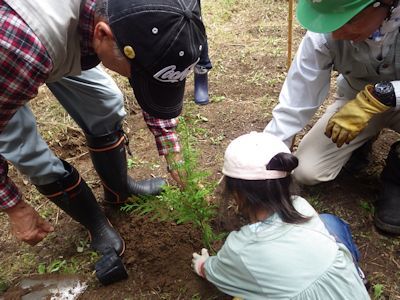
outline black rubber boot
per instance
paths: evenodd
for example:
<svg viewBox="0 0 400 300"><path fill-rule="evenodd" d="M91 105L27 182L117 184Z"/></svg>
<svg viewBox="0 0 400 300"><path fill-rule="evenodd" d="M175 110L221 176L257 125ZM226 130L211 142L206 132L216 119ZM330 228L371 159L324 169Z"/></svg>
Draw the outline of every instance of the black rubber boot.
<svg viewBox="0 0 400 300"><path fill-rule="evenodd" d="M374 220L377 228L383 231L391 234L400 235L400 140L392 145L390 151L386 160L386 164L381 175L382 184L382 188L376 204Z"/></svg>
<svg viewBox="0 0 400 300"><path fill-rule="evenodd" d="M127 173L127 162L125 148L125 137L122 130L100 137L94 137L86 135L88 145L93 164L102 182L104 189L104 201L109 204L121 204L126 202L129 196L134 195L156 195L161 193L163 186L167 184L163 178L154 178L146 180L138 181L133 180Z"/></svg>
<svg viewBox="0 0 400 300"><path fill-rule="evenodd" d="M376 138L372 138L374 139L369 140L362 145L354 151L353 152L350 158L344 166L343 169L349 173L353 175L357 175L369 165L371 156L373 143L375 142Z"/></svg>
<svg viewBox="0 0 400 300"><path fill-rule="evenodd" d="M95 250L103 254L111 248L121 257L125 249L125 244L123 240L117 232L112 226L97 202L92 192L80 175L77 170L63 160L65 169L68 171L68 175L61 179L53 183L45 185L36 185L38 191L48 198L75 220L81 224L89 231L91 242L91 247Z"/></svg>
<svg viewBox="0 0 400 300"><path fill-rule="evenodd" d="M194 76L194 100L196 104L201 105L205 105L209 103L208 84L208 70L204 68L203 69L195 67Z"/></svg>

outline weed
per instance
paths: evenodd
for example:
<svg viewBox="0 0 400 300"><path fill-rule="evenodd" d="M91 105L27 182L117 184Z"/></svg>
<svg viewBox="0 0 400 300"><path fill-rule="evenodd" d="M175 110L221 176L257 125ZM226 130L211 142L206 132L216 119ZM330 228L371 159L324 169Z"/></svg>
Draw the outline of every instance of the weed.
<svg viewBox="0 0 400 300"><path fill-rule="evenodd" d="M66 265L67 264L66 260L58 260L58 259L50 263L50 265L45 269L47 269L47 273L53 273L58 272L63 269Z"/></svg>
<svg viewBox="0 0 400 300"><path fill-rule="evenodd" d="M137 166L137 162L134 160L130 158L128 158L127 163L127 165L128 169L132 169L133 167Z"/></svg>
<svg viewBox="0 0 400 300"><path fill-rule="evenodd" d="M212 248L212 242L223 237L214 233L209 222L216 216L216 205L208 201L215 188L217 183L208 181L209 173L198 169L198 154L193 148L193 136L185 120L181 116L178 129L183 146L183 162L178 166L172 166L187 174L185 188L182 190L175 186L169 186L165 187L161 195L153 197L137 197L130 200L132 201L121 208L126 212L135 212L141 215L152 214L154 219L158 219L162 221L171 220L178 224L191 223L202 230L203 242L208 248Z"/></svg>
<svg viewBox="0 0 400 300"><path fill-rule="evenodd" d="M37 273L40 274L58 273L67 274L75 274L80 272L83 266L82 262L77 259L78 258L73 257L69 260L64 259L61 257L60 259L56 259L47 264L43 262L40 263L37 268Z"/></svg>
<svg viewBox="0 0 400 300"><path fill-rule="evenodd" d="M379 300L383 296L383 292L384 286L381 284L376 284L372 286L373 290L373 299L375 300Z"/></svg>
<svg viewBox="0 0 400 300"><path fill-rule="evenodd" d="M225 135L224 134L220 134L220 135L214 138L215 137L210 137L210 140L213 145L220 145L223 140L225 139Z"/></svg>
<svg viewBox="0 0 400 300"><path fill-rule="evenodd" d="M79 240L78 245L76 247L76 251L79 253L84 253L82 252L86 249L84 248L88 248L88 244L89 245L87 240Z"/></svg>
<svg viewBox="0 0 400 300"><path fill-rule="evenodd" d="M211 102L217 103L225 100L227 98L224 96L220 96L216 95L211 97Z"/></svg>
<svg viewBox="0 0 400 300"><path fill-rule="evenodd" d="M368 214L374 214L374 206L370 203L366 201L362 201L364 200L360 201L360 207Z"/></svg>
<svg viewBox="0 0 400 300"><path fill-rule="evenodd" d="M196 117L196 119L202 122L208 122L208 119L204 116L200 115L202 114L197 114Z"/></svg>
<svg viewBox="0 0 400 300"><path fill-rule="evenodd" d="M46 267L45 263L40 263L38 266L37 272L40 274L45 274L46 272Z"/></svg>
<svg viewBox="0 0 400 300"><path fill-rule="evenodd" d="M317 211L320 206L321 208L320 196L318 195L311 195L309 196L308 196L307 200L311 205L312 206L313 206Z"/></svg>
<svg viewBox="0 0 400 300"><path fill-rule="evenodd" d="M6 281L5 281L1 279L0 280L0 293L5 292L8 288L9 287Z"/></svg>
<svg viewBox="0 0 400 300"><path fill-rule="evenodd" d="M201 300L201 296L197 293L192 296L192 300Z"/></svg>

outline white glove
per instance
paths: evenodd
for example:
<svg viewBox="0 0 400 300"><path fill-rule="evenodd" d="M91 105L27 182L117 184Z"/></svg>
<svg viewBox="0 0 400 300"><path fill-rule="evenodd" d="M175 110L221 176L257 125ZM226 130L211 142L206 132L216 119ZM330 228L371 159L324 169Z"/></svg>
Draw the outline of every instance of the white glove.
<svg viewBox="0 0 400 300"><path fill-rule="evenodd" d="M192 265L193 269L196 274L204 278L205 276L204 272L203 271L203 267L205 262L209 257L208 249L204 248L201 251L201 255L195 252L194 254L193 252Z"/></svg>

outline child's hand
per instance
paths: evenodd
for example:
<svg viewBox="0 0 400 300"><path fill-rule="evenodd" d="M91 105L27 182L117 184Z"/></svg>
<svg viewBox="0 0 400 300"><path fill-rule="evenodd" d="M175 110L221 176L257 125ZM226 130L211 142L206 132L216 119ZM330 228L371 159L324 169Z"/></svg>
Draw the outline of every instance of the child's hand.
<svg viewBox="0 0 400 300"><path fill-rule="evenodd" d="M209 254L207 249L203 248L201 251L201 255L195 252L194 254L193 252L192 267L195 273L204 278L205 278L204 269L204 265L205 261L209 258Z"/></svg>

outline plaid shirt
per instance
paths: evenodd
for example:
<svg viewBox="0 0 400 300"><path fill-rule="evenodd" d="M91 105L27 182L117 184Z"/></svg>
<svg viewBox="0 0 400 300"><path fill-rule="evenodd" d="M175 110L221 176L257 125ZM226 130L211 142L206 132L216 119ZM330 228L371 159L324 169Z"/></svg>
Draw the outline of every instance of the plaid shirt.
<svg viewBox="0 0 400 300"><path fill-rule="evenodd" d="M26 23L4 1L0 0L0 107L0 133L3 131L8 122L19 108L37 95L39 87L46 81L53 67L52 61L43 45ZM159 154L164 155L170 152L179 152L180 148L175 128L178 122L174 119L164 120L155 118L143 112L144 118L149 128L154 135ZM93 30L93 23L95 0L86 0L79 22L79 28L81 39L81 55L95 54L91 45ZM21 195L17 188L7 175L7 162L0 154L0 209L4 210L13 206L21 199Z"/></svg>

